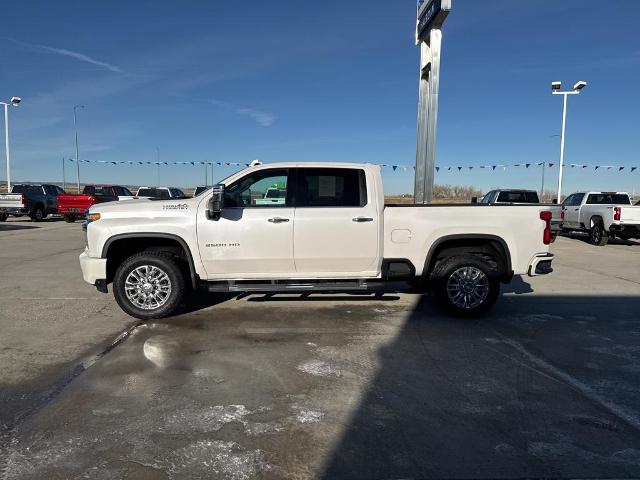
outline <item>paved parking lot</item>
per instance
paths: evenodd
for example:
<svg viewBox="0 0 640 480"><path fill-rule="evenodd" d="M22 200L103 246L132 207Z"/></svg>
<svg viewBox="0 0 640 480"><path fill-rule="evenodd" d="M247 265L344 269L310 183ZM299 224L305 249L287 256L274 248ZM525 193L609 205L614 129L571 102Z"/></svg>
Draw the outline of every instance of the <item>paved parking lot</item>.
<svg viewBox="0 0 640 480"><path fill-rule="evenodd" d="M11 221L0 225L1 292L0 337L0 420L2 424L1 479L94 478L154 479L159 478L327 478L623 478L640 477L640 243L628 242L593 248L580 237L561 238L554 244L555 272L547 277L515 279L492 314L476 322L445 318L424 296L392 292L381 295L253 295L237 298L210 296L189 301L179 316L140 325L120 312L111 295L103 295L82 283L76 256L82 248L80 226L51 221L39 224Z"/></svg>

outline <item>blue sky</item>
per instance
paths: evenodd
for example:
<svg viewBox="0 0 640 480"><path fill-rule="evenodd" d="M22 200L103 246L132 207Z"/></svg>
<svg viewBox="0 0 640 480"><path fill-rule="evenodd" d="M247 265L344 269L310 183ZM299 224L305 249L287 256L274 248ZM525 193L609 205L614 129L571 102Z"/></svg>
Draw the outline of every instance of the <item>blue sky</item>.
<svg viewBox="0 0 640 480"><path fill-rule="evenodd" d="M74 155L73 105L87 105L78 113L81 159L155 161L157 146L163 161L331 160L413 165L415 156L418 49L414 46L415 2L391 0L230 2L216 1L4 2L1 41L0 97L22 96L23 104L10 111L13 180L61 181L61 157ZM640 41L637 34L640 3L634 0L607 2L592 0L453 0L453 10L444 26L437 160L440 166L557 162L562 99L548 93L551 80L561 80L568 86L581 79L590 83L581 95L569 98L565 163L640 166L638 123L640 108ZM439 171L436 182L491 187L540 187L540 167L501 171ZM564 190L601 189L640 190L640 173L567 169ZM138 184L156 183L155 166L82 165L81 181ZM182 186L204 183L204 170L198 167L168 166L161 168L161 183ZM412 192L413 172L384 172L385 188L391 193ZM217 179L231 173L230 167L215 167ZM557 174L556 168L547 170L548 184ZM66 176L74 181L71 164Z"/></svg>

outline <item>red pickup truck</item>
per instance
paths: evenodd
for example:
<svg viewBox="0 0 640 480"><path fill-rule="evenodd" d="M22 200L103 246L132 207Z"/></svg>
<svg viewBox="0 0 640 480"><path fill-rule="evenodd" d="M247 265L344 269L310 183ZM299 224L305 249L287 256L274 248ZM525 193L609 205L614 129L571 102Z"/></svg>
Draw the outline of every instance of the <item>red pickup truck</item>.
<svg viewBox="0 0 640 480"><path fill-rule="evenodd" d="M94 204L134 198L132 192L125 187L119 186L108 186L86 185L81 195L66 194L58 196L58 213L63 215L65 222L72 223L77 219L84 216L90 207Z"/></svg>

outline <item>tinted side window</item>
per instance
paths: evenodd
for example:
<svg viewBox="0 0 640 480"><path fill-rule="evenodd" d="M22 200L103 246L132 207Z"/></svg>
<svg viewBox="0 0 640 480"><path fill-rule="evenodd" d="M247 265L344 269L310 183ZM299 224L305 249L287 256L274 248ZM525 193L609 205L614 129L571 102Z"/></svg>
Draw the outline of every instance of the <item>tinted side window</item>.
<svg viewBox="0 0 640 480"><path fill-rule="evenodd" d="M573 206L578 206L581 204L584 197L584 194L575 194L573 200L571 204Z"/></svg>
<svg viewBox="0 0 640 480"><path fill-rule="evenodd" d="M567 206L575 205L574 204L575 198L575 194L573 194L569 196L565 198L565 199L562 203L562 205Z"/></svg>
<svg viewBox="0 0 640 480"><path fill-rule="evenodd" d="M132 192L127 188L125 187L121 187L122 193L123 191L122 195L127 196L133 196Z"/></svg>
<svg viewBox="0 0 640 480"><path fill-rule="evenodd" d="M356 169L332 168L299 168L297 174L296 191L295 195L297 207L363 207L367 202L366 182L364 170Z"/></svg>

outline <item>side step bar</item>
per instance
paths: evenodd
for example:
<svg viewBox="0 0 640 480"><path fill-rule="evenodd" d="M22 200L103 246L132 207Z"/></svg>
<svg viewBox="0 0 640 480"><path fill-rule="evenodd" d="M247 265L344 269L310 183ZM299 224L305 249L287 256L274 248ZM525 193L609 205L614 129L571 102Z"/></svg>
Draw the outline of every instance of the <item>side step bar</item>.
<svg viewBox="0 0 640 480"><path fill-rule="evenodd" d="M297 292L320 291L326 292L345 291L370 291L376 289L384 288L384 282L377 281L371 282L364 280L334 281L316 281L312 280L308 281L300 280L295 281L277 280L267 282L233 281L208 282L207 287L210 292L279 292L286 291Z"/></svg>

